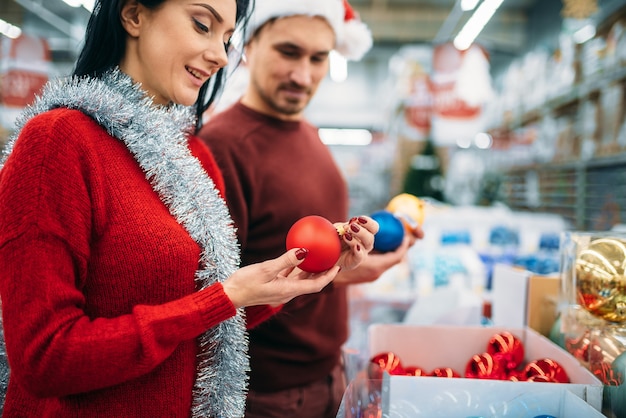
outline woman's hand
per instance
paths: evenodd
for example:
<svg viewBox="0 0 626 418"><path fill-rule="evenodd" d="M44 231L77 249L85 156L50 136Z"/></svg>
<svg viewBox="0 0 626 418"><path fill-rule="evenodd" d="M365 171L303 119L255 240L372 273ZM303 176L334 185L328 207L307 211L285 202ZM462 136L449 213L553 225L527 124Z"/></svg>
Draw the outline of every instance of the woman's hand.
<svg viewBox="0 0 626 418"><path fill-rule="evenodd" d="M372 282L378 279L387 270L404 260L411 246L417 241L423 238L424 232L420 226L416 226L406 233L402 243L396 250L388 252L382 253L375 251L370 252L363 262L359 264L357 268L349 270L343 270L337 276L334 281L334 285L345 285Z"/></svg>
<svg viewBox="0 0 626 418"><path fill-rule="evenodd" d="M379 226L375 220L367 216L360 216L351 219L346 223L335 223L334 225L339 232L342 243L342 251L339 259L337 263L343 270L350 270L355 268L366 258L368 253L373 249L374 239L374 235L378 232Z"/></svg>
<svg viewBox="0 0 626 418"><path fill-rule="evenodd" d="M299 248L290 250L278 258L240 268L223 282L224 291L236 308L248 306L265 305L277 306L286 303L295 297L305 294L316 293L320 291L334 279L340 268L335 266L324 272L314 274L303 271L296 267L306 258L307 250Z"/></svg>

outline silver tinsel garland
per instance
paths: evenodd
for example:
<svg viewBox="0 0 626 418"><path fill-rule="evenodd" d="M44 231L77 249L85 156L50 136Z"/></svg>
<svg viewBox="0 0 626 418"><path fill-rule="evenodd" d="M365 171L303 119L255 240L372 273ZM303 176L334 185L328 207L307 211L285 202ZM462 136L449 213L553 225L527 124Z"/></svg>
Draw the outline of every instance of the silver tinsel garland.
<svg viewBox="0 0 626 418"><path fill-rule="evenodd" d="M146 174L147 179L175 218L202 248L201 261L202 269L196 272L196 281L201 289L228 278L239 266L239 250L234 229L225 203L199 162L189 151L185 134L193 128L194 118L190 108L174 105L168 107L155 105L140 87L118 69L114 69L99 78L59 79L48 83L42 94L16 121L16 134L9 140L0 163L1 170L13 148L19 132L28 120L38 114L54 108L63 107L79 110L96 120L108 133L124 142ZM192 417L237 418L244 415L249 363L247 353L248 345L243 308L236 316L212 328L199 337L200 351L192 409Z"/></svg>

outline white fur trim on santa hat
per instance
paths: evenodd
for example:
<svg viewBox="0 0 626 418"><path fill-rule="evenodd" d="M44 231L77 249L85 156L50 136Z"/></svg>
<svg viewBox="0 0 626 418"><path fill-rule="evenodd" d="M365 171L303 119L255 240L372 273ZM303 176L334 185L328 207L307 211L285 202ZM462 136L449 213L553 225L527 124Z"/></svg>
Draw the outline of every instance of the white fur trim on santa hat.
<svg viewBox="0 0 626 418"><path fill-rule="evenodd" d="M344 32L341 40L336 47L337 51L347 59L357 61L361 59L369 50L373 46L373 41L371 33L368 27L362 21L355 19L344 22Z"/></svg>
<svg viewBox="0 0 626 418"><path fill-rule="evenodd" d="M349 60L359 60L372 47L372 40L371 33L365 24L359 20L355 19L344 21L345 11L342 0L255 0L255 6L247 30L247 37L246 42L250 40L251 36L270 19L299 15L312 16L319 16L325 18L335 32L336 40L336 50Z"/></svg>

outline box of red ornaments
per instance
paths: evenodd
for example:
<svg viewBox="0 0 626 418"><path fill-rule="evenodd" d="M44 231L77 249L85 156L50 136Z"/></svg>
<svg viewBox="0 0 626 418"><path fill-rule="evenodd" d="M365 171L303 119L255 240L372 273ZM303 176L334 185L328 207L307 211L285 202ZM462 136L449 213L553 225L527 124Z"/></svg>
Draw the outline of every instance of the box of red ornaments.
<svg viewBox="0 0 626 418"><path fill-rule="evenodd" d="M603 384L573 356L542 335L529 328L516 329L493 327L421 326L395 324L374 324L368 330L369 362L364 373L371 382L381 378L380 401L382 416L441 416L477 417L498 416L563 416L563 407L577 404L570 399L572 394L580 404L576 408L577 413L566 417L601 417ZM526 411L523 415L508 415L517 408ZM447 411L442 415L436 415L445 407Z"/></svg>

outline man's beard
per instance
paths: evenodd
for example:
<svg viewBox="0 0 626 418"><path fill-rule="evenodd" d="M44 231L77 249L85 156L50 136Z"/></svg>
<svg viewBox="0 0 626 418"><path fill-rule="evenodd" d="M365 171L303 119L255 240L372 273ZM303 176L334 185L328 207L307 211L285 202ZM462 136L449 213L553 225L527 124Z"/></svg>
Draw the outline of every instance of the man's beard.
<svg viewBox="0 0 626 418"><path fill-rule="evenodd" d="M279 97L280 91L284 88L289 88L294 89L294 86L290 85L280 85L276 91L278 93L274 96L266 94L264 90L259 89L260 95L263 99L275 112L288 116L293 116L302 113L308 104L311 96L309 95L307 100L292 100L288 99L282 100L276 100L275 97ZM303 92L308 93L307 89L303 89L296 86L295 88Z"/></svg>

